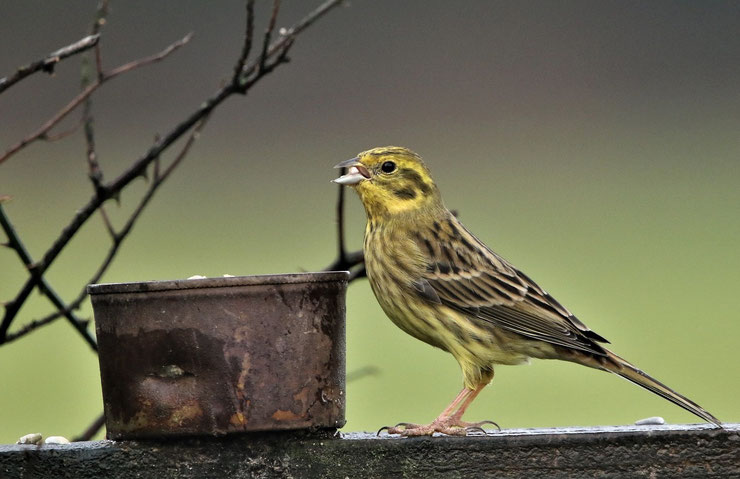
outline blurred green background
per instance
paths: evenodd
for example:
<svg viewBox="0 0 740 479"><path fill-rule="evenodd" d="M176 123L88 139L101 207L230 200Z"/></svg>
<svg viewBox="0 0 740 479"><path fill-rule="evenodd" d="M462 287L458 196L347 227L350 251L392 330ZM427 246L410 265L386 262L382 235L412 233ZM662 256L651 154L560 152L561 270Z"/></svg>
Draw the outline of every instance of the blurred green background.
<svg viewBox="0 0 740 479"><path fill-rule="evenodd" d="M740 3L729 1L526 1L408 2L353 0L300 36L286 64L242 98L233 98L218 110L183 165L163 187L134 230L104 281L112 282L318 270L331 263L336 251L334 164L368 148L391 144L409 146L426 158L447 203L476 235L535 279L593 329L610 340L614 350L726 421L737 421L740 258ZM185 117L228 76L241 45L244 6L240 1L138 1L114 2L100 43L106 69L159 50L192 30L193 41L164 62L113 80L94 96L98 154L107 179L113 178L145 151L155 137ZM406 336L385 318L364 279L349 286L347 323L348 372L372 365L379 373L348 384L347 430L371 430L401 421L431 421L456 394L462 382L454 358ZM540 360L529 366L499 367L494 382L471 407L467 419L494 419L505 428L628 423L657 414L672 422L697 422L691 414L614 376L567 363ZM61 321L0 349L0 442L11 442L29 432L75 436L102 410L97 359L65 322ZM0 193L15 197L5 208L34 257L39 258L72 215L91 196L81 135L57 142L35 144L0 166ZM97 1L2 1L0 75L86 35ZM55 76L37 75L0 95L0 150L5 150L48 118L78 91L80 61L77 57L59 65ZM94 217L50 270L47 278L67 300L73 298L100 262L109 244L99 216ZM0 300L11 300L26 277L12 250L0 250ZM348 196L348 236L351 249L360 249L365 216L354 194ZM139 181L107 209L119 225L146 185ZM279 26L289 26L317 3L284 0ZM49 303L35 293L13 327L47 314ZM258 2L262 30L269 5ZM80 314L92 316L89 304Z"/></svg>

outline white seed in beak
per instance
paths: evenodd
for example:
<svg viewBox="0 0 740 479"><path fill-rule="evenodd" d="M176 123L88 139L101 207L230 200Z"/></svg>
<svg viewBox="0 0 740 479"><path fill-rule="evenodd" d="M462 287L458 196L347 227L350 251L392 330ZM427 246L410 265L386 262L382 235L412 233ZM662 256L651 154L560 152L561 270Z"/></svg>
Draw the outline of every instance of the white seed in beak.
<svg viewBox="0 0 740 479"><path fill-rule="evenodd" d="M366 178L360 171L357 167L351 166L348 170L346 174L340 177L333 180L333 182L342 185L353 185L358 183Z"/></svg>

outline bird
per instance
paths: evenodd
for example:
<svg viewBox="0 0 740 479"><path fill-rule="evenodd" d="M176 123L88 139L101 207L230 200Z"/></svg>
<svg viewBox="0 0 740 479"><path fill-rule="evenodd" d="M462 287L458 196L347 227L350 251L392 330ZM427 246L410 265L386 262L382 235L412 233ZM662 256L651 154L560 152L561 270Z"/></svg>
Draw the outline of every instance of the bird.
<svg viewBox="0 0 740 479"><path fill-rule="evenodd" d="M532 358L563 360L614 373L668 400L720 428L722 423L699 405L650 376L605 347L609 342L588 327L529 277L474 236L445 205L428 168L418 154L404 147L388 146L370 149L336 165L344 174L332 182L353 188L359 196L367 217L363 248L366 273L372 290L381 308L394 324L414 338L452 354L460 366L463 378L463 388L451 403L429 424L402 423L380 429L401 436L465 435L479 431L487 424L497 425L491 421L467 422L461 418L470 404L493 379L495 366L525 364Z"/></svg>

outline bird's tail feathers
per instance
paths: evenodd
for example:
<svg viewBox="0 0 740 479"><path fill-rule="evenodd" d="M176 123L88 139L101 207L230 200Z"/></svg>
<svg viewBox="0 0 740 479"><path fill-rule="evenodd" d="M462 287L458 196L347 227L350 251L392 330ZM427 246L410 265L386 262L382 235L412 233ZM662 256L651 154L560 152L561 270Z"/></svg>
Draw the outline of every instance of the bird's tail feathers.
<svg viewBox="0 0 740 479"><path fill-rule="evenodd" d="M589 366L610 371L628 380L633 383L666 399L699 417L706 421L722 427L721 423L718 419L694 402L682 395L650 376L622 358L608 350L605 350L606 356L601 357L591 356L585 361L579 361Z"/></svg>

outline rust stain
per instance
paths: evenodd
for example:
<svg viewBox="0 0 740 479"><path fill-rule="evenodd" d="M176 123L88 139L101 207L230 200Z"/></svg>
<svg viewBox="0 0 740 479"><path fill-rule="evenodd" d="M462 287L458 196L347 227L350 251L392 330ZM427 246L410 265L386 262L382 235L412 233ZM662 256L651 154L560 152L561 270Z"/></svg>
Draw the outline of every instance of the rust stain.
<svg viewBox="0 0 740 479"><path fill-rule="evenodd" d="M249 353L245 353L242 359L241 370L237 379L236 388L236 412L231 416L230 421L231 424L244 427L247 422L245 415L250 403L245 392L246 382L249 375L251 364L250 355Z"/></svg>
<svg viewBox="0 0 740 479"><path fill-rule="evenodd" d="M293 395L293 399L300 402L304 409L306 405L307 405L309 392L309 387L305 387L301 389L301 391Z"/></svg>
<svg viewBox="0 0 740 479"><path fill-rule="evenodd" d="M249 353L245 353L243 357L241 365L241 369L240 373L238 377L237 384L238 395L243 401L244 397L244 392L246 380L249 374L251 362Z"/></svg>
<svg viewBox="0 0 740 479"><path fill-rule="evenodd" d="M239 427L246 425L246 419L244 415L243 415L241 411L238 411L230 416L229 423L235 426L241 426Z"/></svg>
<svg viewBox="0 0 740 479"><path fill-rule="evenodd" d="M197 419L203 415L203 411L197 401L192 400L173 411L169 419L169 423L180 426L187 421L191 421Z"/></svg>
<svg viewBox="0 0 740 479"><path fill-rule="evenodd" d="M303 418L296 414L291 411L285 410L276 410L271 417L278 421L288 421L299 420Z"/></svg>
<svg viewBox="0 0 740 479"><path fill-rule="evenodd" d="M118 427L123 430L136 430L149 427L153 421L151 419L145 411L139 411L131 420L125 423L121 423Z"/></svg>

